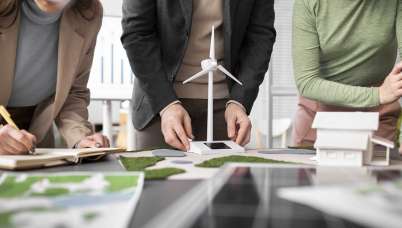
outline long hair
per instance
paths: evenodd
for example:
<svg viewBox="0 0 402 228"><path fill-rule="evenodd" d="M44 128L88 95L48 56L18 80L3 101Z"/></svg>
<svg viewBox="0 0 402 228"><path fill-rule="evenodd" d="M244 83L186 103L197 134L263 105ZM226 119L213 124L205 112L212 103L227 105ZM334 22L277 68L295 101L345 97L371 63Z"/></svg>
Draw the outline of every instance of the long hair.
<svg viewBox="0 0 402 228"><path fill-rule="evenodd" d="M97 8L98 0L73 0L72 8L81 15L84 19L88 20L92 20L95 16L97 12L96 13Z"/></svg>
<svg viewBox="0 0 402 228"><path fill-rule="evenodd" d="M11 13L16 9L17 5L17 0L0 0L0 17L8 16Z"/></svg>
<svg viewBox="0 0 402 228"><path fill-rule="evenodd" d="M16 13L18 6L19 1L15 0L0 0L0 29L7 28L11 26L11 25L15 23L17 17L17 13Z"/></svg>
<svg viewBox="0 0 402 228"><path fill-rule="evenodd" d="M87 20L92 20L95 16L97 12L99 3L98 0L72 0L72 3L70 7L82 17ZM14 13L16 18L17 14L14 11L18 10L20 3L24 0L0 0L0 19ZM15 21L15 18L12 20ZM0 25L1 27L1 22Z"/></svg>

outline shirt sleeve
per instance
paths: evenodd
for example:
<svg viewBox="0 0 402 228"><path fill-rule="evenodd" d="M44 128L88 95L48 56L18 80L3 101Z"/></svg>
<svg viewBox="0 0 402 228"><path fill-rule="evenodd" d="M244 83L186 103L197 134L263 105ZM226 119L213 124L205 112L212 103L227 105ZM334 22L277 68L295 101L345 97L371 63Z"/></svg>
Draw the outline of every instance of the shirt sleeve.
<svg viewBox="0 0 402 228"><path fill-rule="evenodd" d="M321 77L320 72L320 43L316 25L316 14L314 8L314 1L300 0L295 0L293 19L293 41L292 43L294 71L296 85L301 96L320 102L327 104L348 107L374 107L380 105L379 93L379 89L375 87L365 87L353 86L327 80Z"/></svg>
<svg viewBox="0 0 402 228"><path fill-rule="evenodd" d="M229 100L226 104L226 108L231 104L233 104L238 105L246 114L247 112L247 111L245 107L239 102L238 102L235 100Z"/></svg>
<svg viewBox="0 0 402 228"><path fill-rule="evenodd" d="M176 104L180 104L182 103L178 100L174 101L169 104L164 108L159 112L161 113L159 113L161 117L162 117L162 116L165 112L165 111L171 107L172 106Z"/></svg>
<svg viewBox="0 0 402 228"><path fill-rule="evenodd" d="M274 0L255 0L248 23L245 35L243 38L239 52L239 59L236 65L237 70L236 74L238 78L243 84L242 86L236 83L231 82L233 85L229 87L230 93L230 99L241 103L247 111L247 115L250 113L255 100L258 94L259 88L265 77L271 57L274 43L276 39L276 31L274 27L275 16L274 9Z"/></svg>
<svg viewBox="0 0 402 228"><path fill-rule="evenodd" d="M169 80L163 64L161 43L157 31L158 23L156 13L158 5L157 1L153 0L123 0L123 16L122 23L123 33L121 37L122 44L126 51L127 56L139 86L146 95L153 112L157 113L171 103L177 100L176 94L173 88L173 82Z"/></svg>

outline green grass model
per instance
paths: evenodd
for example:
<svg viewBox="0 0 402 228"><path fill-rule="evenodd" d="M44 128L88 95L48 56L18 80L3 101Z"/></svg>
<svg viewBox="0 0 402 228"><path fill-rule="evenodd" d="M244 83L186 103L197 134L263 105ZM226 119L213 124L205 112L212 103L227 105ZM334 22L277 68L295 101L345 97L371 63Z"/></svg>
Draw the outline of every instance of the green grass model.
<svg viewBox="0 0 402 228"><path fill-rule="evenodd" d="M130 157L120 156L121 163L122 163L125 168L129 171L144 171L146 168L151 167L158 163L159 162L164 160L164 158L158 157Z"/></svg>
<svg viewBox="0 0 402 228"><path fill-rule="evenodd" d="M145 180L162 180L174 175L180 174L185 172L185 170L176 168L149 169L145 168L151 167L155 165L159 162L165 160L165 158L159 157L127 157L121 156L120 158L121 162L127 171L143 171L145 174ZM249 156L237 156L229 156L211 159L203 162L197 165L197 167L208 168L218 168L222 166L226 163L232 162L241 163L250 163L289 164L293 164L290 162L281 161Z"/></svg>
<svg viewBox="0 0 402 228"><path fill-rule="evenodd" d="M158 157L127 157L121 156L120 158L121 162L128 172L129 171L143 171L145 174L145 179L148 180L162 180L174 175L184 173L185 171L186 170L175 168L168 168L156 169L146 170L146 168L151 167L155 165L159 162L165 160L164 158Z"/></svg>
<svg viewBox="0 0 402 228"><path fill-rule="evenodd" d="M183 173L185 173L185 170L177 168L163 168L159 169L145 170L145 178L148 180L162 180L167 178L167 177Z"/></svg>
<svg viewBox="0 0 402 228"><path fill-rule="evenodd" d="M237 163L260 163L281 164L292 164L289 162L282 161L267 159L258 157L248 156L237 156L233 155L235 156L229 156L211 159L196 165L197 167L208 168L218 168L222 166L226 163L234 162Z"/></svg>

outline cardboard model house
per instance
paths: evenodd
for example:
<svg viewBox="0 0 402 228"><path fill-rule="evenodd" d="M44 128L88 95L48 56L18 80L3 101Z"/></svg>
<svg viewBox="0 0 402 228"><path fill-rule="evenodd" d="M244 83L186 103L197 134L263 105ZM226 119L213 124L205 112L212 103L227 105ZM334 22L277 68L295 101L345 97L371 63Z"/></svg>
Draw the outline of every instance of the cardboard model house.
<svg viewBox="0 0 402 228"><path fill-rule="evenodd" d="M314 146L317 151L317 160L319 165L340 166L360 166L367 165L388 166L390 163L390 149L394 148L394 143L388 140L375 136L374 133L378 128L379 124L379 113L371 112L318 112L315 117L312 127L317 129L317 138Z"/></svg>

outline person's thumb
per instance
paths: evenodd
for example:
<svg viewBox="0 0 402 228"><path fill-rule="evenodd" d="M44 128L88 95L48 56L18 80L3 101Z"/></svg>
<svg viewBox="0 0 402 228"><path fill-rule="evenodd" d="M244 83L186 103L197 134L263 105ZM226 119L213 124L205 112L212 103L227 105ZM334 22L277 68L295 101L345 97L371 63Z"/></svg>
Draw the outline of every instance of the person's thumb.
<svg viewBox="0 0 402 228"><path fill-rule="evenodd" d="M187 115L185 115L184 120L184 125L185 131L188 137L192 139L194 139L194 134L193 136L192 129L191 118Z"/></svg>
<svg viewBox="0 0 402 228"><path fill-rule="evenodd" d="M400 63L396 64L391 73L392 74L398 74L402 72L402 62L398 62Z"/></svg>

